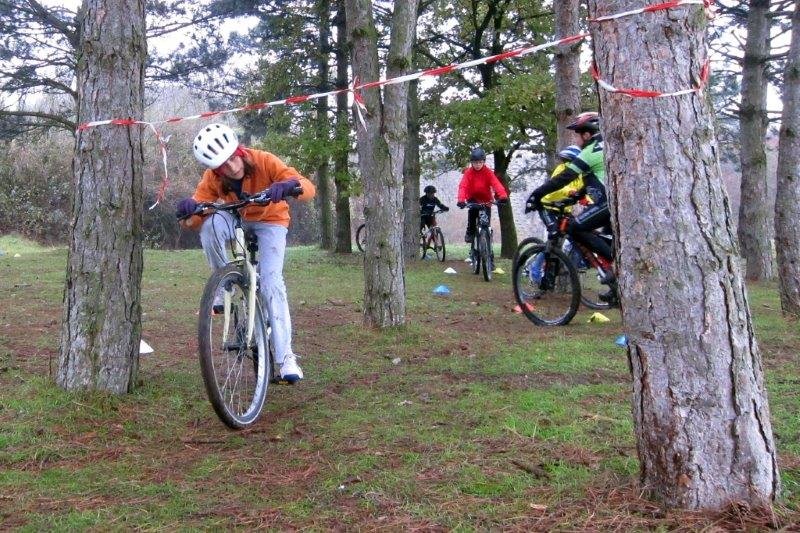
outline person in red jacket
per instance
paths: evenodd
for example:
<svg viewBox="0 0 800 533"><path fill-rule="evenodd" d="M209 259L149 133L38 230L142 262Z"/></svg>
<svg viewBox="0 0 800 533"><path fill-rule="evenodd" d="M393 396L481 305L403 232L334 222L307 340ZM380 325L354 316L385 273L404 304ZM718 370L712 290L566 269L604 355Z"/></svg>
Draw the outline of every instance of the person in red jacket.
<svg viewBox="0 0 800 533"><path fill-rule="evenodd" d="M290 222L289 205L284 201L298 185L303 189L299 200L309 200L315 196L314 184L272 153L241 146L234 131L225 124L209 124L201 129L193 141L193 152L196 158L206 169L193 195L178 202L176 212L178 218L193 214L199 202L232 202L269 189L272 202L265 206L250 206L243 209L243 222L245 229L255 234L258 240L260 288L270 310L270 322L276 362L280 367L281 378L290 383L303 379L303 373L296 361L291 342L292 330L285 284L282 272L283 268L287 230ZM195 215L180 222L183 227L199 230L202 247L211 268L216 269L227 264L226 244L232 237L233 220L227 212L219 212L212 215ZM219 293L214 302L221 304L223 294Z"/></svg>
<svg viewBox="0 0 800 533"><path fill-rule="evenodd" d="M470 153L470 166L464 170L458 189L457 206L463 209L469 203L490 203L496 198L499 204L508 203L508 193L492 169L485 165L485 152L481 147L476 147ZM480 209L485 209L490 216L491 206L487 205L482 207L470 208L468 212L468 223L464 242L471 243L475 235L477 218Z"/></svg>

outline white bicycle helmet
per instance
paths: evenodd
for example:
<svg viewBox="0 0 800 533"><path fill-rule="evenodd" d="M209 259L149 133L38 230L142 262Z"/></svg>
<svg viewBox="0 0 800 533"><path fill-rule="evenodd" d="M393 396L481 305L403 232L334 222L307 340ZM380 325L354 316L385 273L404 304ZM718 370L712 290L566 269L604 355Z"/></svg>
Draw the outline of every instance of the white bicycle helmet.
<svg viewBox="0 0 800 533"><path fill-rule="evenodd" d="M193 144L193 152L196 159L203 165L211 169L216 169L223 165L234 153L239 145L237 136L233 130L225 124L213 123L202 128L195 138Z"/></svg>

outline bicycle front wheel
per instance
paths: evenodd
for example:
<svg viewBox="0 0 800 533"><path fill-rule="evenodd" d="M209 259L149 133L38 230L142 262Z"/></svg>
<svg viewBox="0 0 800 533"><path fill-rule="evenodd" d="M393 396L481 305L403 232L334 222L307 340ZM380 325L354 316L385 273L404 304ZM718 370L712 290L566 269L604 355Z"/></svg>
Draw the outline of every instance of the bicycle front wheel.
<svg viewBox="0 0 800 533"><path fill-rule="evenodd" d="M202 375L209 400L220 419L232 429L240 429L251 425L258 419L266 399L272 368L270 342L267 330L267 322L257 298L251 318L248 307L248 279L237 265L229 265L215 271L207 283L201 302L198 329L199 356ZM246 339L249 318L253 319L253 333L251 340ZM215 298L218 305L215 313Z"/></svg>
<svg viewBox="0 0 800 533"><path fill-rule="evenodd" d="M446 250L444 237L442 230L438 227L434 229L433 240L434 250L436 254L437 258L440 262L444 262L446 259Z"/></svg>
<svg viewBox="0 0 800 533"><path fill-rule="evenodd" d="M491 242L487 231L480 231L478 238L478 247L480 262L480 268L482 268L484 280L488 282L492 280L493 266L491 256Z"/></svg>
<svg viewBox="0 0 800 533"><path fill-rule="evenodd" d="M561 250L548 249L547 245L534 245L523 250L513 268L513 285L515 298L523 314L533 323L542 326L567 325L576 314L580 303L580 285L577 271Z"/></svg>
<svg viewBox="0 0 800 533"><path fill-rule="evenodd" d="M358 228L356 232L356 244L360 252L364 253L366 245L366 228L365 224L361 224Z"/></svg>

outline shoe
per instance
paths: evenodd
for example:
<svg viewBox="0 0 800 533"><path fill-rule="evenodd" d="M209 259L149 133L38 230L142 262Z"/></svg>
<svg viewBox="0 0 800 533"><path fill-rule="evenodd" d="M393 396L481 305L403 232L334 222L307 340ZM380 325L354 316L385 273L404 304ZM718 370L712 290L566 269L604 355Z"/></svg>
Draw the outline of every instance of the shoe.
<svg viewBox="0 0 800 533"><path fill-rule="evenodd" d="M280 369L281 379L291 384L293 384L303 379L303 374L302 370L297 363L295 354L291 353L286 355Z"/></svg>
<svg viewBox="0 0 800 533"><path fill-rule="evenodd" d="M464 239L466 243L472 243L474 236L472 233L466 231Z"/></svg>

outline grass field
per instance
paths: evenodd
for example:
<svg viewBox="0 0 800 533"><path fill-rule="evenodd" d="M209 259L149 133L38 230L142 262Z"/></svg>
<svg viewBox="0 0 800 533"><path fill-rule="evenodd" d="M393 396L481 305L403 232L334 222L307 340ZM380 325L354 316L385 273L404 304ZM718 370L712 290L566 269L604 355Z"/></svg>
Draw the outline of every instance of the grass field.
<svg viewBox="0 0 800 533"><path fill-rule="evenodd" d="M362 278L360 257L335 257L310 248L292 248L285 265L295 328L295 344L307 378L298 386L272 387L262 420L247 432L230 432L218 421L205 397L196 356L196 309L208 271L200 251L146 251L143 289L143 337L156 352L142 357L138 388L124 398L94 393L64 393L48 377L57 361L66 250L39 248L20 239L0 237L0 529L47 530L155 530L235 528L429 530L673 530L758 529L769 526L800 528L800 334L797 325L782 318L774 284L751 285L750 296L766 372L784 492L774 516L735 507L717 515L665 511L640 497L637 481L638 469L629 402L630 381L625 352L613 342L623 332L618 313L608 312L609 324L586 323L590 312L582 309L569 327L539 329L514 312L508 273L488 283L466 272L465 249L451 249L449 263L415 262L407 270L408 325L380 333L361 326ZM444 283L453 291L448 297L433 296L432 289ZM448 265L460 272L452 277L441 273Z"/></svg>

